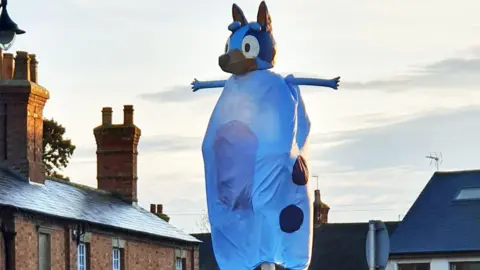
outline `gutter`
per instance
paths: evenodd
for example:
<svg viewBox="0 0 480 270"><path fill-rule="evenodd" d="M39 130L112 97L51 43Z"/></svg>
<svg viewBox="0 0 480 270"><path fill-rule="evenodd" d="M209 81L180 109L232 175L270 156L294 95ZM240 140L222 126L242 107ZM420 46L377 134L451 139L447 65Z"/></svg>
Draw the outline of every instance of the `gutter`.
<svg viewBox="0 0 480 270"><path fill-rule="evenodd" d="M189 240L160 235L142 231L135 230L123 227L116 226L88 220L62 216L43 212L23 207L18 207L14 205L10 204L4 204L0 203L0 208L4 207L13 209L13 211L19 212L30 213L42 216L46 216L60 219L61 220L67 220L72 222L77 223L81 222L105 228L109 228L121 231L126 234L131 233L138 235L138 236L143 235L143 237L154 237L159 240L170 241L178 243L182 243L186 244L190 243L197 244L202 244L203 242L198 239L190 234L186 234L194 239Z"/></svg>

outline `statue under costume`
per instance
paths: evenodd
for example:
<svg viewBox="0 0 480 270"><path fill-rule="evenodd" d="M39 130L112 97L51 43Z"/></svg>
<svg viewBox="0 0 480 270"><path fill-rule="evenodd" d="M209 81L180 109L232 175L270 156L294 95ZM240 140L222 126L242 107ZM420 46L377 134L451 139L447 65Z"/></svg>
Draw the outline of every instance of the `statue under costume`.
<svg viewBox="0 0 480 270"><path fill-rule="evenodd" d="M270 15L266 5L263 1L258 8L257 22L248 22L242 11L235 3L232 8L233 22L227 28L232 32L227 42L224 54L219 57L219 64L222 70L233 75L227 80L201 82L195 79L192 85L194 91L204 88L224 87L221 95L213 111L202 145L206 183L207 202L214 253L221 270L251 270L264 263L274 263L288 269L307 269L310 263L312 243L312 203L307 185L309 174L305 155L310 128L310 123L298 85L322 86L337 89L339 77L330 80L307 78L296 78L292 74L285 78L268 70L274 66L275 48Z"/></svg>

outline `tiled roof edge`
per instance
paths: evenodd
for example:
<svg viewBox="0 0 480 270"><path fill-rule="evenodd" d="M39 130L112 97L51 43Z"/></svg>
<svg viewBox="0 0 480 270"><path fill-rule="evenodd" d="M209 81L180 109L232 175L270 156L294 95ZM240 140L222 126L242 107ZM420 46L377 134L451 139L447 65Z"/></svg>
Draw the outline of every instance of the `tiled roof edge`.
<svg viewBox="0 0 480 270"><path fill-rule="evenodd" d="M45 179L48 180L63 184L68 185L72 187L81 189L89 191L95 192L106 195L111 196L120 200L128 204L130 204L130 202L126 199L121 194L116 192L112 192L100 189L85 185L74 182L56 178L48 177Z"/></svg>
<svg viewBox="0 0 480 270"><path fill-rule="evenodd" d="M195 239L196 240L188 240L170 237L153 234L144 231L140 231L128 229L126 228L109 225L102 223L94 222L86 220L72 218L63 216L50 214L33 210L28 208L18 207L14 205L6 204L0 204L1 205L8 207L13 208L17 210L34 213L45 216L48 216L61 219L75 221L83 222L96 225L113 228L118 230L126 232L130 232L139 234L148 235L155 237L176 241L192 243L203 243L203 242L195 237L191 234L185 234L189 235Z"/></svg>
<svg viewBox="0 0 480 270"><path fill-rule="evenodd" d="M434 175L436 174L440 175L449 174L457 174L462 173L479 172L480 174L480 169L466 169L464 170L455 170L439 171L435 172Z"/></svg>

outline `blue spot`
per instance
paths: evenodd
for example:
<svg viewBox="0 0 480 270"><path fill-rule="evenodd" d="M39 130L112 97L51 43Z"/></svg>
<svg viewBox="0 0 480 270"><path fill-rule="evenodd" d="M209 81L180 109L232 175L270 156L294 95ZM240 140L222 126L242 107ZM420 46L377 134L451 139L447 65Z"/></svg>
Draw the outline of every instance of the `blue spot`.
<svg viewBox="0 0 480 270"><path fill-rule="evenodd" d="M303 212L298 206L294 205L289 205L282 210L279 217L280 227L283 232L287 233L291 233L295 232L300 229L303 223L304 219L304 214Z"/></svg>

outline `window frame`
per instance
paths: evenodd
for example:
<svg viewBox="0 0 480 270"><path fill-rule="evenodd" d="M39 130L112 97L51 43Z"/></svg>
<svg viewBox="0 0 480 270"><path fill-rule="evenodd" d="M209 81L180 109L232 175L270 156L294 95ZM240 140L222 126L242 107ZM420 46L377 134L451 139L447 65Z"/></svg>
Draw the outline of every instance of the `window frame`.
<svg viewBox="0 0 480 270"><path fill-rule="evenodd" d="M175 270L184 270L183 267L183 263L182 258L178 257L176 257L175 264Z"/></svg>
<svg viewBox="0 0 480 270"><path fill-rule="evenodd" d="M397 270L401 270L401 266L412 266L412 264L415 268L411 270L417 270L416 267L416 266L421 265L428 265L428 270L431 270L431 264L432 263L423 261L424 262L411 262L397 263Z"/></svg>
<svg viewBox="0 0 480 270"><path fill-rule="evenodd" d="M475 264L480 265L480 260L476 260L468 261L461 260L457 261L450 261L449 264L449 269L452 270L458 270L455 264ZM462 269L461 267L460 270Z"/></svg>
<svg viewBox="0 0 480 270"><path fill-rule="evenodd" d="M176 248L175 251L173 263L174 263L174 269L177 270L178 268L179 263L180 265L180 270L187 270L187 253L185 249Z"/></svg>
<svg viewBox="0 0 480 270"><path fill-rule="evenodd" d="M84 242L82 242L77 246L76 253L77 258L76 269L79 270L88 270L90 269L89 264L89 257L90 255L89 244ZM83 246L83 268L81 268L80 261L80 247Z"/></svg>
<svg viewBox="0 0 480 270"><path fill-rule="evenodd" d="M454 198L454 201L459 201L457 202L466 201L476 201L480 200L480 195L479 195L475 197L462 198L458 198L462 193L463 191L468 190L477 190L480 194L480 187L476 186L466 186L468 187L463 187L459 189Z"/></svg>
<svg viewBox="0 0 480 270"><path fill-rule="evenodd" d="M122 270L122 255L121 248L117 247L113 247L112 250L112 269L115 270ZM115 268L116 265L115 264L116 260L118 263L118 268ZM115 258L116 253L118 256L118 258Z"/></svg>
<svg viewBox="0 0 480 270"><path fill-rule="evenodd" d="M176 257L175 262L175 270L187 270L186 262L186 258L184 257Z"/></svg>
<svg viewBox="0 0 480 270"><path fill-rule="evenodd" d="M48 269L51 269L52 257L52 247L51 234L54 230L50 228L37 225L37 269L41 270L42 269L40 257L41 255L41 246L40 239L41 235L47 236L46 237L47 241L49 250L47 251L48 257L47 262L48 260Z"/></svg>

